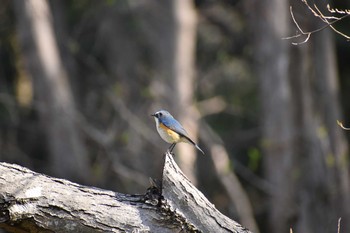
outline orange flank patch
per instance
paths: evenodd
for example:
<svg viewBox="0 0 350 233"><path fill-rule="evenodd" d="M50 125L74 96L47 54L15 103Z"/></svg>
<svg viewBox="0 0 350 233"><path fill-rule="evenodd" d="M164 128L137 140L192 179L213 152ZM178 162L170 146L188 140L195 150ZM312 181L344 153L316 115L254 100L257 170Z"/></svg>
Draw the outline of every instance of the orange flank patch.
<svg viewBox="0 0 350 233"><path fill-rule="evenodd" d="M167 129L167 132L170 137L172 137L175 142L178 142L180 139L180 135L172 130L171 129Z"/></svg>
<svg viewBox="0 0 350 233"><path fill-rule="evenodd" d="M180 140L181 139L179 134L169 128L164 125L165 124L160 123L159 125L161 129L162 128L174 142L179 142Z"/></svg>

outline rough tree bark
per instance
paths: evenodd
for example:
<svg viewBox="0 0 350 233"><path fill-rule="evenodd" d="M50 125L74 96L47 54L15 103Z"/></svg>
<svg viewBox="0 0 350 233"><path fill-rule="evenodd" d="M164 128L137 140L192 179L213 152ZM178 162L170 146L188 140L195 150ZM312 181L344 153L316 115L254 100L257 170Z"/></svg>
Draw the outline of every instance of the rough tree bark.
<svg viewBox="0 0 350 233"><path fill-rule="evenodd" d="M21 166L4 163L0 163L0 227L10 232L126 232L177 232L181 231L188 232L222 232L249 233L250 231L220 213L184 175L174 161L171 155L166 153L161 189L155 186L150 187L145 195L130 195L84 186L61 179L53 178L33 172Z"/></svg>

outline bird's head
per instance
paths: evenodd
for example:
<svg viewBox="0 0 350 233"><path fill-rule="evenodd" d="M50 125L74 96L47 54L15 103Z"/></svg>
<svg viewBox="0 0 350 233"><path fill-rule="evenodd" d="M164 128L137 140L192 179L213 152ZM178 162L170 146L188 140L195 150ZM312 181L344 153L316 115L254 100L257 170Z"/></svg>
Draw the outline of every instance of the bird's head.
<svg viewBox="0 0 350 233"><path fill-rule="evenodd" d="M160 120L166 117L172 117L172 116L168 111L164 110L160 110L156 112L153 114L150 115L152 116L156 119Z"/></svg>

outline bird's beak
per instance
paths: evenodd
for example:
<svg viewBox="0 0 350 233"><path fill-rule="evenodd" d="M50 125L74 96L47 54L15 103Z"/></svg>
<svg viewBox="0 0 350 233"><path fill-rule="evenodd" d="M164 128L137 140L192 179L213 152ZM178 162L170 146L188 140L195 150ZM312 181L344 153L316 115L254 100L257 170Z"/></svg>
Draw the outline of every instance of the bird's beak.
<svg viewBox="0 0 350 233"><path fill-rule="evenodd" d="M155 117L155 114L151 114L151 116Z"/></svg>

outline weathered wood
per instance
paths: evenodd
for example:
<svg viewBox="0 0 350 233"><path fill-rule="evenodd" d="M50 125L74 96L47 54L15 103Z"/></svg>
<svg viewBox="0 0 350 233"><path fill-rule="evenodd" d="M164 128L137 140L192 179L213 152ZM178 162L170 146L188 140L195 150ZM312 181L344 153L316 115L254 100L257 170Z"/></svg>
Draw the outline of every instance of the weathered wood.
<svg viewBox="0 0 350 233"><path fill-rule="evenodd" d="M182 172L173 159L171 155L168 152L165 159L165 163L163 171L163 187L162 194L164 198L173 209L180 215L196 229L203 232L222 232L249 233L250 231L246 229L236 222L230 219L218 211L213 204L209 202L207 198L192 184Z"/></svg>
<svg viewBox="0 0 350 233"><path fill-rule="evenodd" d="M156 207L145 203L144 195L127 195L80 185L61 179L52 178L47 176L36 173L22 167L5 163L1 163L0 168L0 192L4 197L2 208L2 219L5 220L0 226L11 232L20 232L19 229L28 232L34 232L39 229L56 232L117 232L124 231L131 232L134 230L141 232L174 232L174 231L159 224L165 219L158 211Z"/></svg>
<svg viewBox="0 0 350 233"><path fill-rule="evenodd" d="M20 166L6 163L0 163L0 227L10 232L181 232L249 232L237 223L223 215L197 190L183 174L178 167L170 154L166 154L163 173L162 196L159 188L151 186L144 195L128 195L86 186L36 173Z"/></svg>

